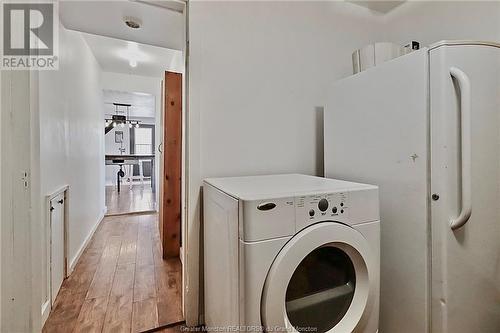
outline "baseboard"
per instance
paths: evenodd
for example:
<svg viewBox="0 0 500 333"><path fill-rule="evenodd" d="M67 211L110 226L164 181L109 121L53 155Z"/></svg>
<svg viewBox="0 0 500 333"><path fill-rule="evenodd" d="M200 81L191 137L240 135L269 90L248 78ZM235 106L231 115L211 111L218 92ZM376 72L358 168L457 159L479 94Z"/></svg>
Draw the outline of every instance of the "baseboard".
<svg viewBox="0 0 500 333"><path fill-rule="evenodd" d="M113 217L124 216L143 215L150 215L159 213L155 210L146 210L144 211L129 212L121 213L114 213L106 214L105 217Z"/></svg>
<svg viewBox="0 0 500 333"><path fill-rule="evenodd" d="M72 273L78 261L89 243L98 227L104 218L105 214L105 210L103 210L100 215L97 221L88 235L76 254L70 262L68 276Z"/></svg>
<svg viewBox="0 0 500 333"><path fill-rule="evenodd" d="M46 302L42 304L41 310L41 314L42 326L42 328L48 318L49 314L50 314L51 308L50 300L47 300Z"/></svg>

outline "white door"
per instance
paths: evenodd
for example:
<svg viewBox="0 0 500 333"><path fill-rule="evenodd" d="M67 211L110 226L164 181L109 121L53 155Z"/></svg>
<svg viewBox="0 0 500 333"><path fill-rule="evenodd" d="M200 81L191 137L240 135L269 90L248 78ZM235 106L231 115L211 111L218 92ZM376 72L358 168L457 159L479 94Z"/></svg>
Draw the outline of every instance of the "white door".
<svg viewBox="0 0 500 333"><path fill-rule="evenodd" d="M50 249L51 292L51 303L53 304L61 286L65 276L65 264L64 241L64 194L63 192L50 201L51 208L50 228L51 232Z"/></svg>
<svg viewBox="0 0 500 333"><path fill-rule="evenodd" d="M282 249L273 263L266 279L262 299L262 316L263 324L267 331L286 329L287 331L332 332L351 332L365 325L375 302L377 287L368 277L376 275L377 262L365 238L357 231L343 224L331 222L323 222L306 228L291 239Z"/></svg>
<svg viewBox="0 0 500 333"><path fill-rule="evenodd" d="M432 164L431 177L432 213L432 331L441 333L500 332L500 104L500 48L489 46L454 45L435 48L430 51L431 130Z"/></svg>

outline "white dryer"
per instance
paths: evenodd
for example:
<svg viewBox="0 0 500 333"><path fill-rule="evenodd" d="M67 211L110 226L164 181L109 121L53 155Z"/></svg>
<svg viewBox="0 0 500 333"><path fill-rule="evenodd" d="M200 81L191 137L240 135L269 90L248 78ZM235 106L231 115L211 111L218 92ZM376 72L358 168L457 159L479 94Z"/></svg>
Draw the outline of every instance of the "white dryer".
<svg viewBox="0 0 500 333"><path fill-rule="evenodd" d="M204 314L206 328L216 331L286 331L347 333L352 332L374 333L378 330L380 240L378 188L375 186L296 174L206 179L204 183Z"/></svg>

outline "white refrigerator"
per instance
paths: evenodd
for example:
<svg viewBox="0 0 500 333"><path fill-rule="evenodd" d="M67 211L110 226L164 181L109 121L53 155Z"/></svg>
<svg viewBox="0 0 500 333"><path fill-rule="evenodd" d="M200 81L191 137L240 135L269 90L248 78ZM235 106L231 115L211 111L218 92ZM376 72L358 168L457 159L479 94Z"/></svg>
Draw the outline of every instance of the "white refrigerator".
<svg viewBox="0 0 500 333"><path fill-rule="evenodd" d="M500 333L500 44L474 41L443 41L339 81L330 87L324 116L325 172L328 177L375 184L380 187L381 221L381 286L380 333L414 332L455 333Z"/></svg>

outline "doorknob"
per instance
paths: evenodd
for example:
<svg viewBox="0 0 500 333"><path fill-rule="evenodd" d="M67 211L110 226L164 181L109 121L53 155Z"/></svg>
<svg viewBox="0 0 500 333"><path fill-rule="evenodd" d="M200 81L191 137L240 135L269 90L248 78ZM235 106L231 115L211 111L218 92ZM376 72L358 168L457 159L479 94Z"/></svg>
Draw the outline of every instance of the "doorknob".
<svg viewBox="0 0 500 333"><path fill-rule="evenodd" d="M54 209L55 209L52 205L50 208L51 213Z"/></svg>
<svg viewBox="0 0 500 333"><path fill-rule="evenodd" d="M58 201L59 204L63 204L64 203L64 199L62 199Z"/></svg>

